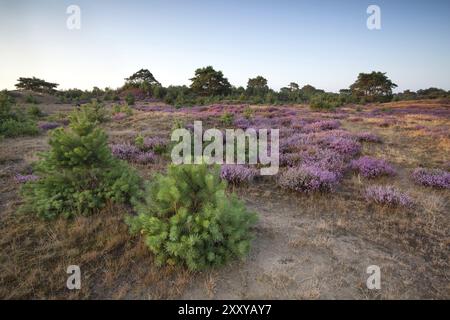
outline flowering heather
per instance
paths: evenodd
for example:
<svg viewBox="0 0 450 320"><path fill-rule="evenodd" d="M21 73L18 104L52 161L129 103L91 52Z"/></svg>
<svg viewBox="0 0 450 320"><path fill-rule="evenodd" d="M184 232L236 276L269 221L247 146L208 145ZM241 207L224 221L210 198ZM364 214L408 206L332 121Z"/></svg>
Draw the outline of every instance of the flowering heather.
<svg viewBox="0 0 450 320"><path fill-rule="evenodd" d="M290 167L298 165L302 161L303 157L301 153L297 152L293 153L281 153L279 156L279 164L282 166L288 166Z"/></svg>
<svg viewBox="0 0 450 320"><path fill-rule="evenodd" d="M328 130L338 129L340 126L340 122L336 120L323 120L315 122L314 122L305 126L304 129L305 132L315 132L319 131Z"/></svg>
<svg viewBox="0 0 450 320"><path fill-rule="evenodd" d="M143 145L145 150L152 150L158 152L159 152L166 148L168 144L168 141L165 139L161 137L149 137L144 139L144 143Z"/></svg>
<svg viewBox="0 0 450 320"><path fill-rule="evenodd" d="M413 172L412 175L413 180L418 184L426 186L436 187L437 188L450 189L450 173L439 169L416 168Z"/></svg>
<svg viewBox="0 0 450 320"><path fill-rule="evenodd" d="M361 145L353 138L347 138L331 135L326 136L321 138L320 137L318 142L325 147L329 148L333 150L337 153L344 156L349 158L353 157L359 153L361 149Z"/></svg>
<svg viewBox="0 0 450 320"><path fill-rule="evenodd" d="M132 160L140 153L139 149L135 146L128 144L112 144L111 147L112 154L116 157L123 160Z"/></svg>
<svg viewBox="0 0 450 320"><path fill-rule="evenodd" d="M244 130L250 127L251 126L251 122L247 119L243 118L238 118L234 120L234 123L233 123L236 128L239 128Z"/></svg>
<svg viewBox="0 0 450 320"><path fill-rule="evenodd" d="M156 159L156 155L153 152L149 151L147 152L141 152L135 155L134 155L132 160L137 163L141 164L154 163Z"/></svg>
<svg viewBox="0 0 450 320"><path fill-rule="evenodd" d="M338 182L338 178L336 174L326 170L324 170L315 166L307 165L300 165L302 166L289 168L280 174L278 181L278 184L283 188L306 193L320 191L332 191Z"/></svg>
<svg viewBox="0 0 450 320"><path fill-rule="evenodd" d="M14 178L17 183L22 183L20 184L26 183L31 181L35 181L39 179L39 177L33 174L25 175L20 174L16 174Z"/></svg>
<svg viewBox="0 0 450 320"><path fill-rule="evenodd" d="M61 126L61 124L56 122L40 122L38 125L38 126L41 130L46 131L51 130L57 128Z"/></svg>
<svg viewBox="0 0 450 320"><path fill-rule="evenodd" d="M368 186L365 191L365 196L366 200L370 202L374 202L378 204L390 206L398 206L409 207L413 205L413 200L407 195L401 192L397 189L392 186Z"/></svg>
<svg viewBox="0 0 450 320"><path fill-rule="evenodd" d="M128 117L127 116L126 114L122 112L117 112L119 113L115 113L112 117L113 120L116 121L120 121Z"/></svg>
<svg viewBox="0 0 450 320"><path fill-rule="evenodd" d="M231 184L238 185L238 184L247 183L253 180L257 174L257 172L255 169L247 167L243 165L223 165L221 168L221 178L227 181Z"/></svg>
<svg viewBox="0 0 450 320"><path fill-rule="evenodd" d="M351 168L359 172L363 176L367 178L373 178L384 175L395 175L395 171L393 167L389 163L383 159L378 159L366 156L360 158L351 162Z"/></svg>
<svg viewBox="0 0 450 320"><path fill-rule="evenodd" d="M382 141L380 137L370 132L360 132L362 133L358 133L356 136L359 141L372 142L377 143L381 143Z"/></svg>

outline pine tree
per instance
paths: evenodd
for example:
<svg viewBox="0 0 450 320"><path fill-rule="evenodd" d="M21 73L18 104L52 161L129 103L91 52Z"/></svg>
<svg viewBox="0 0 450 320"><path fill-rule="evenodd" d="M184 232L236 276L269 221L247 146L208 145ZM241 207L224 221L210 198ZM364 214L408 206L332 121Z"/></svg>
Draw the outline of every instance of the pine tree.
<svg viewBox="0 0 450 320"><path fill-rule="evenodd" d="M156 262L160 265L166 263L171 265L178 264L186 264L190 270L200 270L210 266L222 265L234 257L244 258L248 252L252 237L250 229L257 219L256 214L248 211L242 202L233 195L229 196L225 195L226 183L220 179L218 166L212 168L203 163L202 165L173 165L169 166L167 175L157 175L152 181L147 184L144 200L136 205L137 216L129 217L127 221L133 234L140 233L144 235L146 245L156 256Z"/></svg>
<svg viewBox="0 0 450 320"><path fill-rule="evenodd" d="M78 215L89 215L105 206L108 200L115 202L125 203L138 194L139 190L140 179L135 171L128 167L126 163L114 159L107 144L107 135L97 126L97 122L89 121L91 110L84 108L70 115L70 125L68 129L60 128L54 130L49 138L50 151L41 154L41 158L36 165L35 171L40 178L36 181L27 183L23 188L22 193L26 201L26 208L47 219L54 218L60 215L67 217Z"/></svg>

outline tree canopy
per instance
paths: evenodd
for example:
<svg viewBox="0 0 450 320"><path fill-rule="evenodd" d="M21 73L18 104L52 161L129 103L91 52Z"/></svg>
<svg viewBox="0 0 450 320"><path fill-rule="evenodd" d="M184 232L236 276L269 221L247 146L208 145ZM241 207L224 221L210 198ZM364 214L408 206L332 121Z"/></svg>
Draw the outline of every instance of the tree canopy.
<svg viewBox="0 0 450 320"><path fill-rule="evenodd" d="M136 72L132 75L129 77L124 79L129 83L139 85L143 83L147 83L150 85L161 85L155 78L151 72L147 69L140 69L140 70Z"/></svg>
<svg viewBox="0 0 450 320"><path fill-rule="evenodd" d="M195 76L189 80L193 81L190 87L192 91L200 95L205 96L224 95L228 94L231 90L231 85L228 80L221 71L216 71L212 66L208 66L203 68L198 68L195 72Z"/></svg>
<svg viewBox="0 0 450 320"><path fill-rule="evenodd" d="M360 73L355 83L350 86L351 91L354 96L364 98L368 101L389 101L392 97L392 90L398 86L390 80L386 75L386 73L378 72L374 71L370 73Z"/></svg>
<svg viewBox="0 0 450 320"><path fill-rule="evenodd" d="M29 90L34 92L43 93L54 93L56 88L59 84L47 82L41 79L39 79L35 77L29 78L21 77L17 80L18 82L15 86L20 90Z"/></svg>
<svg viewBox="0 0 450 320"><path fill-rule="evenodd" d="M250 95L261 95L266 93L270 90L267 84L269 82L265 78L261 76L257 76L257 77L249 79L247 85L247 93Z"/></svg>

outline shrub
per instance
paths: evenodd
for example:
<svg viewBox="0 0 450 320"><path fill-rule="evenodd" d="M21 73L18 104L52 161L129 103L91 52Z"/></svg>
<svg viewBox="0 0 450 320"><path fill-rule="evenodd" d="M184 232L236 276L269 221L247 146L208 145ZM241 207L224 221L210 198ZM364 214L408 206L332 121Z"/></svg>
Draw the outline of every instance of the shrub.
<svg viewBox="0 0 450 320"><path fill-rule="evenodd" d="M243 165L223 165L221 168L221 175L220 173L221 178L234 185L239 185L239 184L251 182L255 177L257 175L257 171L253 168L249 168Z"/></svg>
<svg viewBox="0 0 450 320"><path fill-rule="evenodd" d="M43 113L38 106L32 105L34 106L29 107L27 111L28 115L34 118L39 118L43 116L44 115Z"/></svg>
<svg viewBox="0 0 450 320"><path fill-rule="evenodd" d="M246 107L245 108L243 112L244 118L248 120L251 119L254 113L253 109L248 106Z"/></svg>
<svg viewBox="0 0 450 320"><path fill-rule="evenodd" d="M377 143L381 143L382 141L382 139L378 136L370 132L360 132L362 133L358 133L356 136L359 141L372 142Z"/></svg>
<svg viewBox="0 0 450 320"><path fill-rule="evenodd" d="M128 93L126 97L125 98L126 103L129 105L134 105L135 103L135 98L133 94L132 93Z"/></svg>
<svg viewBox="0 0 450 320"><path fill-rule="evenodd" d="M223 125L227 126L231 126L233 124L233 120L234 118L233 114L229 112L226 112L221 115L220 119Z"/></svg>
<svg viewBox="0 0 450 320"><path fill-rule="evenodd" d="M137 147L130 144L124 143L122 144L115 144L111 145L111 147L112 155L119 159L131 161L135 159L135 158L140 152L140 151Z"/></svg>
<svg viewBox="0 0 450 320"><path fill-rule="evenodd" d="M36 135L40 132L35 122L28 119L18 120L11 118L1 121L0 126L0 135L7 137L15 137L31 135Z"/></svg>
<svg viewBox="0 0 450 320"><path fill-rule="evenodd" d="M167 263L171 265L184 264L191 270L200 270L212 266L222 265L235 257L244 258L248 252L252 236L250 230L251 226L256 222L256 215L248 211L242 202L233 195L229 196L225 194L226 184L220 179L218 166L211 168L206 165L170 165L166 175L157 175L153 180L147 184L144 201L136 205L138 216L127 218L132 234L143 234L146 244L156 257L156 262L160 265Z"/></svg>
<svg viewBox="0 0 450 320"><path fill-rule="evenodd" d="M289 168L280 174L278 181L279 185L284 188L296 191L308 193L318 191L332 191L338 182L338 176L334 173L317 167L312 165L300 165L302 166Z"/></svg>
<svg viewBox="0 0 450 320"><path fill-rule="evenodd" d="M151 150L157 153L162 153L167 149L168 145L168 141L165 139L161 137L146 137L143 142L143 146L144 150Z"/></svg>
<svg viewBox="0 0 450 320"><path fill-rule="evenodd" d="M122 112L116 113L112 116L112 118L114 121L119 121L123 120L128 117L127 116L125 113Z"/></svg>
<svg viewBox="0 0 450 320"><path fill-rule="evenodd" d="M113 158L107 144L107 135L96 126L96 122L89 122L87 113L79 111L72 114L70 118L70 128L57 128L51 132L49 143L50 151L42 154L40 159L36 165L36 173L40 179L26 183L22 189L22 194L25 198L25 208L35 213L42 218L51 219L59 216L70 217L77 215L89 215L104 207L108 201L123 203L138 195L140 180L137 174L124 163Z"/></svg>
<svg viewBox="0 0 450 320"><path fill-rule="evenodd" d="M439 169L416 168L413 172L412 175L413 180L418 184L433 187L445 189L450 189L450 173Z"/></svg>
<svg viewBox="0 0 450 320"><path fill-rule="evenodd" d="M398 206L409 207L413 205L412 199L407 195L401 192L397 189L392 186L368 186L365 191L365 196L366 200L370 202L374 202L378 204L390 206Z"/></svg>
<svg viewBox="0 0 450 320"><path fill-rule="evenodd" d="M304 131L308 132L312 131L314 132L326 130L331 130L338 129L341 125L339 121L335 120L320 120L322 121L317 121L307 125L304 127Z"/></svg>
<svg viewBox="0 0 450 320"><path fill-rule="evenodd" d="M61 124L56 122L42 122L38 124L39 129L46 131L51 130L57 128L61 126Z"/></svg>
<svg viewBox="0 0 450 320"><path fill-rule="evenodd" d="M107 121L108 117L107 116L107 112L103 104L97 103L99 102L94 101L93 103L87 104L81 106L79 111L84 114L84 116L88 122L95 123L102 123L106 121Z"/></svg>
<svg viewBox="0 0 450 320"><path fill-rule="evenodd" d="M391 175L395 175L396 173L394 169L388 162L383 159L378 159L366 156L364 156L356 160L353 160L351 164L352 169L357 171L363 176L367 178L373 178L384 175L390 176Z"/></svg>

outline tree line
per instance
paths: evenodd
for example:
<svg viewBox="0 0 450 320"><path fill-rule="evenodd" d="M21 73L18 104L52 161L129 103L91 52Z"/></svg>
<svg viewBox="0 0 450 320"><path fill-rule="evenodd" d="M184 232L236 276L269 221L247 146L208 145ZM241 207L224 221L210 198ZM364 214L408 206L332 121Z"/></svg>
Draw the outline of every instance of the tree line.
<svg viewBox="0 0 450 320"><path fill-rule="evenodd" d="M28 90L41 93L48 93L57 95L63 103L76 102L88 102L92 99L103 100L119 100L124 97L132 104L135 98L140 99L150 98L160 100L177 107L218 103L286 104L291 103L309 103L313 108L330 109L349 103L357 103L388 102L394 100L405 100L435 98L450 97L450 92L442 89L432 88L421 90L415 92L408 90L396 94L392 91L398 86L382 72L360 73L354 83L348 89L341 89L338 93L326 92L311 85L307 84L301 87L297 83L293 82L277 91L270 88L267 79L260 75L248 79L246 87L240 86L232 86L221 70L216 70L211 66L196 69L189 86L172 86L164 87L148 69L141 69L125 79L125 83L120 89L115 89L94 87L92 91L85 91L78 89L56 91L57 84L34 78L19 78L16 87L20 90Z"/></svg>

